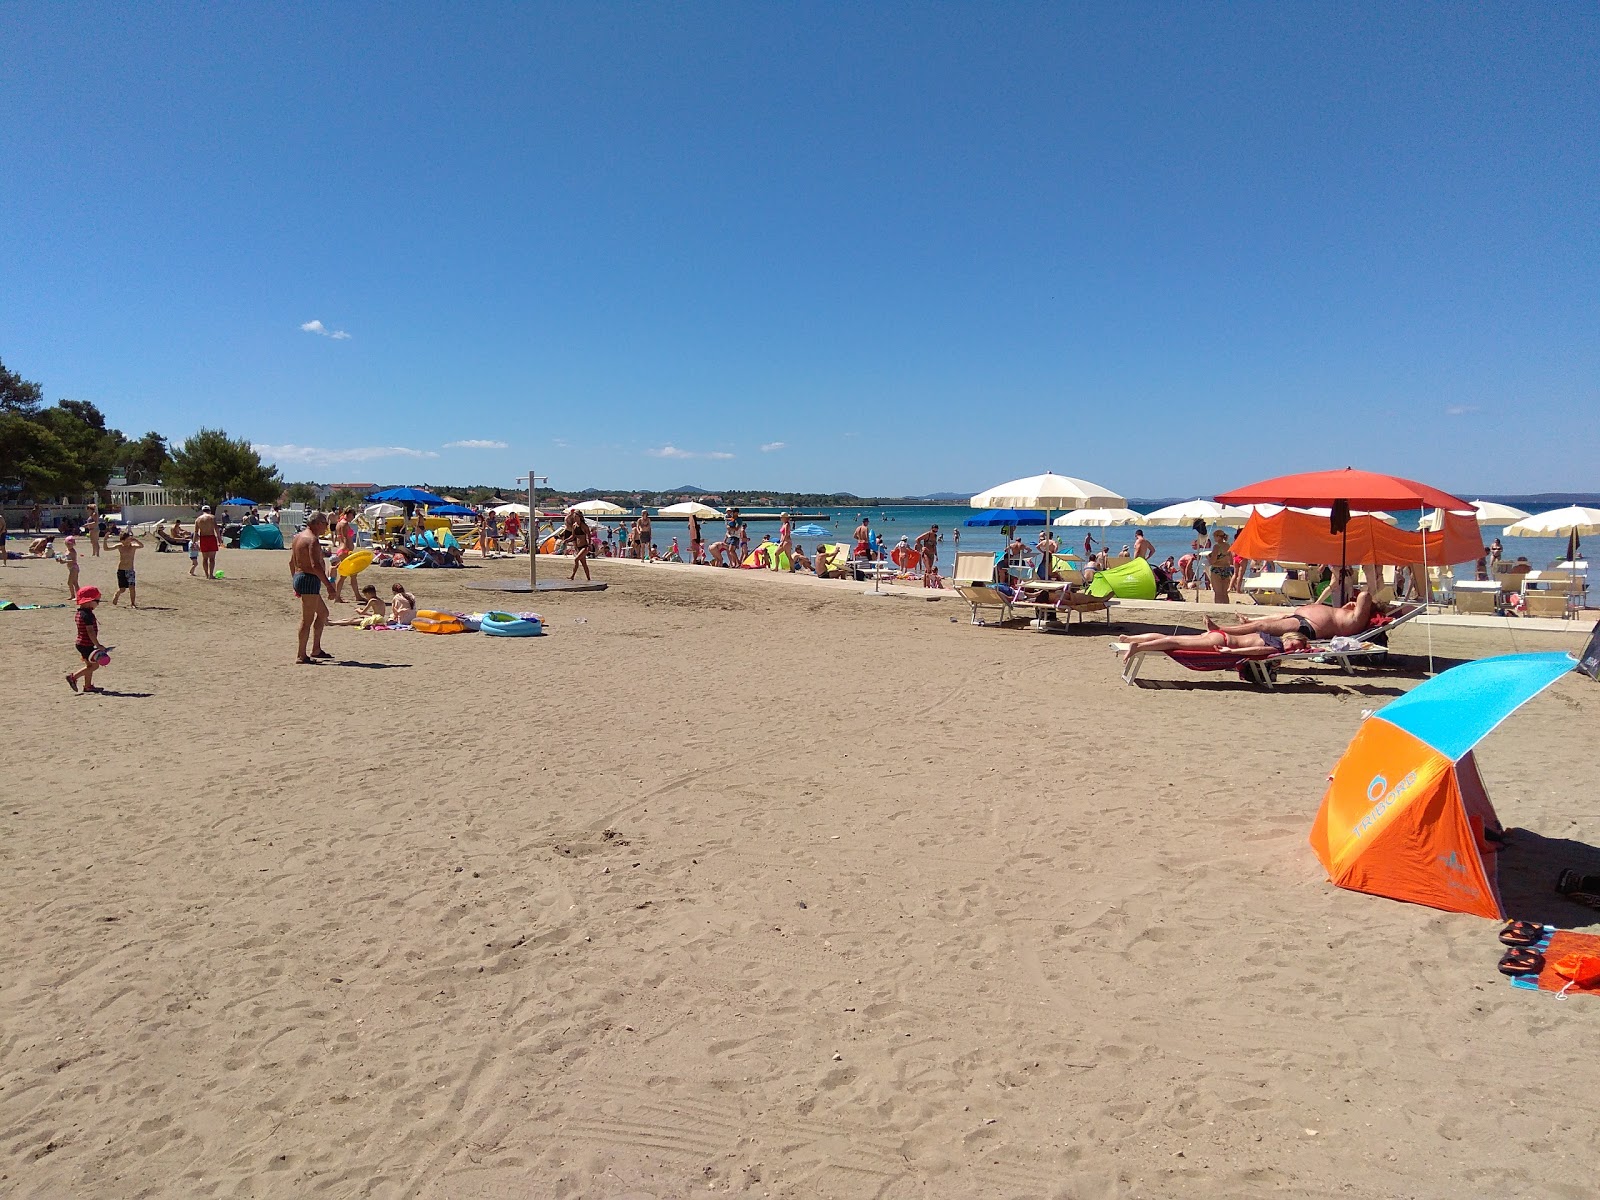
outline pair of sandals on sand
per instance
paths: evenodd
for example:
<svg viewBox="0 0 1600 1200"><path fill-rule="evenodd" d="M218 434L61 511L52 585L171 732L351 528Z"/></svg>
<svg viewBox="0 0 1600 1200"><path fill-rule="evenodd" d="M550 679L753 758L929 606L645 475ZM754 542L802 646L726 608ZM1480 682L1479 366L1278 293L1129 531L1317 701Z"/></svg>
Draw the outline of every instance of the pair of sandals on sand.
<svg viewBox="0 0 1600 1200"><path fill-rule="evenodd" d="M1544 955L1536 948L1552 931L1540 923L1527 921L1511 921L1500 931L1499 940L1509 948L1501 958L1499 968L1502 973L1511 976L1540 973L1545 965ZM1564 869L1559 873L1554 890L1560 895L1591 908L1600 909L1600 874L1585 875L1573 869Z"/></svg>

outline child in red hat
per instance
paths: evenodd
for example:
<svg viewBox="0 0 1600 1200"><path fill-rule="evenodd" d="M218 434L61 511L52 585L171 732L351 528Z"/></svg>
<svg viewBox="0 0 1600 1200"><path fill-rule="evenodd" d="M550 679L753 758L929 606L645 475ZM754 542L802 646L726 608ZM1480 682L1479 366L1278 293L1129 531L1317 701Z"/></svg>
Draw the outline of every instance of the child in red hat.
<svg viewBox="0 0 1600 1200"><path fill-rule="evenodd" d="M81 679L83 693L91 693L99 691L92 683L94 672L99 663L95 660L97 655L103 654L104 648L99 640L98 627L95 611L102 595L97 587L88 586L78 590L75 598L77 606L75 617L76 638L75 646L83 662L82 668L65 676L67 681L74 692L78 692Z"/></svg>

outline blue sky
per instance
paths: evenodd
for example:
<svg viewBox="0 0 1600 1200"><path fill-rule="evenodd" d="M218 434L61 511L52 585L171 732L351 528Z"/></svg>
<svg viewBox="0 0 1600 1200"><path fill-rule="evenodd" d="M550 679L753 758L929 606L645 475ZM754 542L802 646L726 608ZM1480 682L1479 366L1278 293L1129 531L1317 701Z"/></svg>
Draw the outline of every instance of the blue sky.
<svg viewBox="0 0 1600 1200"><path fill-rule="evenodd" d="M703 485L904 494L985 486L1051 468L1135 495L1206 494L1287 470L1355 465L1418 477L1471 494L1595 487L1593 418L1600 409L1600 9L1592 4L1412 5L1255 4L115 5L12 3L0 8L9 77L0 92L0 359L57 398L91 399L129 434L217 425L264 446L289 479L508 483L531 462L558 487Z"/></svg>

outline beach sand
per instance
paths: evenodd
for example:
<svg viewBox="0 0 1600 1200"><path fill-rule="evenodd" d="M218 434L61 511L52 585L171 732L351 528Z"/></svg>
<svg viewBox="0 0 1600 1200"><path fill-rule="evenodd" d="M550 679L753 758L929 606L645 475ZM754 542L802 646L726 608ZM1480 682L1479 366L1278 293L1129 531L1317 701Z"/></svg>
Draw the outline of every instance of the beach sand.
<svg viewBox="0 0 1600 1200"><path fill-rule="evenodd" d="M0 855L0 1193L16 1196L680 1197L1584 1196L1600 1156L1582 1089L1600 1061L1600 1004L1514 990L1496 972L1496 925L1332 888L1305 841L1327 776L1363 713L1416 684L1426 632L1413 624L1395 635L1410 668L1263 691L1154 664L1143 688L1123 685L1101 627L1054 637L969 625L964 604L732 572L599 563L606 593L538 597L550 636L523 640L330 630L340 665L296 666L284 553L223 553L224 582L190 579L183 556L140 554L142 612L102 605L107 697L73 696L70 610L3 613L7 747ZM1535 700L1481 747L1482 770L1514 842L1505 887L1518 913L1581 928L1600 919L1547 893L1554 868L1600 844L1592 787L1600 689L1574 676ZM402 576L426 608L486 608L464 583L526 571L512 562L461 572L367 572L382 594ZM1576 649L1583 635L1434 627L1441 662L1520 649ZM54 602L62 568L39 562L0 571L0 597ZM1119 630L1169 626L1174 608L1125 611ZM108 587L113 559L85 559L82 582Z"/></svg>

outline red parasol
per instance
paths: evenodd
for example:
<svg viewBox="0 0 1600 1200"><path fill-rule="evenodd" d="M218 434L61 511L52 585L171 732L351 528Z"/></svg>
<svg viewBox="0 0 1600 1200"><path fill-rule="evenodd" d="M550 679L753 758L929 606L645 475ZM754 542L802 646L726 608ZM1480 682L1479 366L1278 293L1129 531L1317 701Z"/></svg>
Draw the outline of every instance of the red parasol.
<svg viewBox="0 0 1600 1200"><path fill-rule="evenodd" d="M1470 503L1428 485L1411 480L1347 467L1343 469L1295 474L1262 481L1215 497L1218 503L1233 505L1268 503L1297 507L1331 506L1342 500L1351 508L1386 511L1415 509L1430 506L1452 511L1474 511Z"/></svg>

